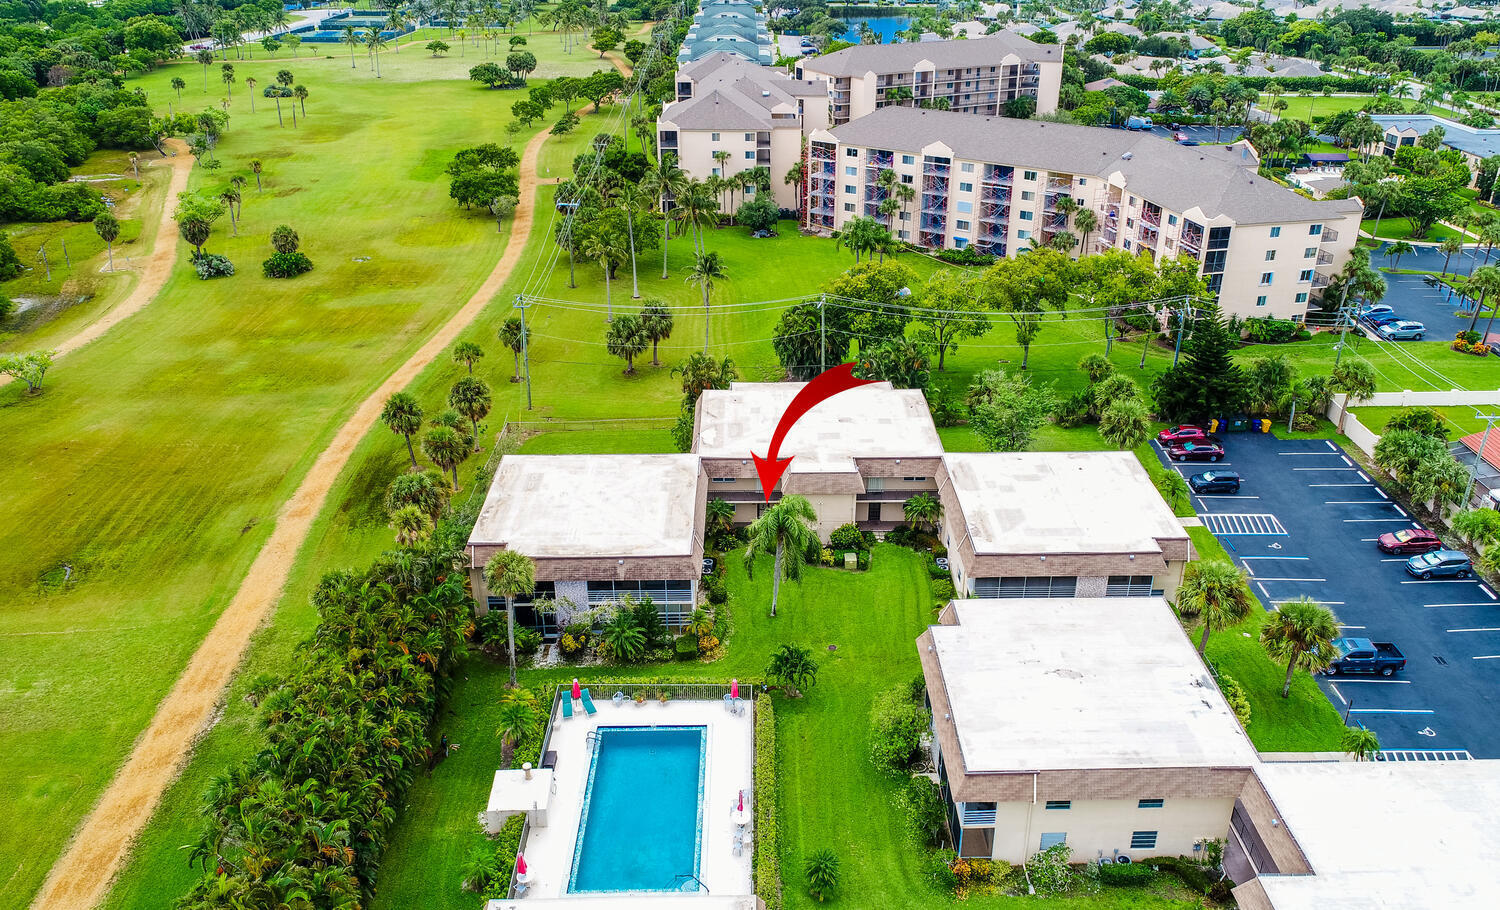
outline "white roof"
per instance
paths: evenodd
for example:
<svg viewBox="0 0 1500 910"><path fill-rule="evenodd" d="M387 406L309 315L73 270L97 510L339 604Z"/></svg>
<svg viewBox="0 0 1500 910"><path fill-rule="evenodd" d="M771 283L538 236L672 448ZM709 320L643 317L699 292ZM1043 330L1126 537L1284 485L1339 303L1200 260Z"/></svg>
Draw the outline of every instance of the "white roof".
<svg viewBox="0 0 1500 910"><path fill-rule="evenodd" d="M1426 907L1451 909L1500 907L1500 880L1492 866L1500 853L1500 828L1493 811L1500 802L1500 761L1453 761L1413 763L1377 762L1302 763L1267 763L1258 772L1288 829L1310 862L1314 875L1261 875L1258 880L1275 910L1373 910Z"/></svg>
<svg viewBox="0 0 1500 910"><path fill-rule="evenodd" d="M470 545L503 545L533 558L630 557L692 555L695 536L695 508L700 496L698 487L699 459L691 454L631 454L627 455L508 455L501 461L469 541Z"/></svg>
<svg viewBox="0 0 1500 910"><path fill-rule="evenodd" d="M1009 452L1005 453L948 453L944 460L976 554L1129 553L1161 553L1158 539L1185 539L1189 536L1163 500L1132 452Z"/></svg>
<svg viewBox="0 0 1500 910"><path fill-rule="evenodd" d="M921 390L894 389L889 382L879 382L845 391L817 404L792 426L779 451L780 457L794 456L790 472L845 472L855 470L854 458L938 457L944 452ZM698 406L698 434L693 450L703 457L749 459L752 453L765 457L772 436L788 405L807 383L735 383L727 390L707 390L701 395Z"/></svg>
<svg viewBox="0 0 1500 910"><path fill-rule="evenodd" d="M495 772L487 807L488 812L513 811L528 811L534 809L547 809L550 800L553 773L551 769L538 769L531 770L531 778L527 779L523 769L502 769Z"/></svg>
<svg viewBox="0 0 1500 910"><path fill-rule="evenodd" d="M953 601L959 624L931 627L935 650L967 772L1127 768L1250 767L1256 759L1255 752L1168 605L1160 598L1121 600L1116 598L1024 599L968 599Z"/></svg>

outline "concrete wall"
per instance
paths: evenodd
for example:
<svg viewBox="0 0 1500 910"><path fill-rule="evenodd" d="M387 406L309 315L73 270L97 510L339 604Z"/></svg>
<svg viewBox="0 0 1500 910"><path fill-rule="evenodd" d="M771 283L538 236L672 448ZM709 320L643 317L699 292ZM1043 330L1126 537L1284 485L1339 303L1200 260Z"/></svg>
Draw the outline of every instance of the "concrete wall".
<svg viewBox="0 0 1500 910"><path fill-rule="evenodd" d="M1047 810L1043 800L999 803L997 807L993 858L1020 864L1039 850L1043 833L1065 833L1074 863L1095 860L1101 855L1113 857L1117 851L1138 861L1149 856L1192 855L1194 843L1205 838L1225 838L1234 804L1233 798L1198 799L1190 798L1166 798L1162 809L1138 809L1138 799L1155 797L1144 792L1137 798L1102 800L1073 800L1068 810ZM1133 831L1158 831L1155 848L1131 849L1130 845Z"/></svg>
<svg viewBox="0 0 1500 910"><path fill-rule="evenodd" d="M855 497L851 494L807 494L806 497L817 513L819 520L816 527L816 531L820 539L826 543L832 531L845 524L853 523L855 519Z"/></svg>

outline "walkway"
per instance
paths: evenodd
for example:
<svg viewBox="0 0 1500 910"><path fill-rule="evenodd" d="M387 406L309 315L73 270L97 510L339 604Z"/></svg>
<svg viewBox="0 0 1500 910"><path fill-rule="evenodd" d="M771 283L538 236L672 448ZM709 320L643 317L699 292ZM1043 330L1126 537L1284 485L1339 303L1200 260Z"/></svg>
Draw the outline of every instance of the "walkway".
<svg viewBox="0 0 1500 910"><path fill-rule="evenodd" d="M175 779L196 740L207 728L224 691L241 662L252 637L278 601L297 554L330 491L361 439L376 426L385 399L408 385L470 325L509 278L527 245L535 207L537 162L546 131L534 135L523 151L519 171L521 204L512 220L508 244L493 270L464 306L362 403L319 456L277 518L275 530L255 560L240 587L162 703L125 762L52 870L33 904L37 910L89 910L102 900L134 841L151 816L168 785Z"/></svg>
<svg viewBox="0 0 1500 910"><path fill-rule="evenodd" d="M95 340L119 323L142 309L156 297L172 273L179 247L176 225L172 217L176 196L185 191L195 159L188 153L186 144L179 139L168 140L174 155L151 163L147 166L168 166L172 171L163 201L153 249L145 260L135 287L124 299L104 313L101 317L58 345L55 356L63 356ZM2 376L0 386L10 383L11 377Z"/></svg>

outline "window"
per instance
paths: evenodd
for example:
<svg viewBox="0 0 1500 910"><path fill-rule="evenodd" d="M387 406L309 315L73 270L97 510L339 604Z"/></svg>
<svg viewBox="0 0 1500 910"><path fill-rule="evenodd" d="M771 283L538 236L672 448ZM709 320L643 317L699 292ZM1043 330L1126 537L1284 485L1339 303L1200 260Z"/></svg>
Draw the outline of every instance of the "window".
<svg viewBox="0 0 1500 910"><path fill-rule="evenodd" d="M858 170L857 166L846 166L845 171L846 176L857 176Z"/></svg>
<svg viewBox="0 0 1500 910"><path fill-rule="evenodd" d="M733 483L738 479L733 477L715 477L711 479L711 483Z"/></svg>
<svg viewBox="0 0 1500 910"><path fill-rule="evenodd" d="M854 212L856 208L855 204L851 203L844 203L844 211L850 213Z"/></svg>
<svg viewBox="0 0 1500 910"><path fill-rule="evenodd" d="M959 236L954 236L954 245L956 249L963 249L967 247L969 243L969 239L967 237Z"/></svg>
<svg viewBox="0 0 1500 910"><path fill-rule="evenodd" d="M1256 300L1256 306L1261 307L1266 306L1269 298L1265 295L1259 295Z"/></svg>
<svg viewBox="0 0 1500 910"><path fill-rule="evenodd" d="M1229 244L1231 228L1227 227L1213 227L1209 229L1208 245L1208 249L1213 250L1226 250Z"/></svg>
<svg viewBox="0 0 1500 910"><path fill-rule="evenodd" d="M1276 238L1280 237L1281 231L1281 226L1276 226L1271 228L1270 229L1270 238Z"/></svg>
<svg viewBox="0 0 1500 910"><path fill-rule="evenodd" d="M1027 230L1020 230L1017 234L1018 240L1025 240L1029 239L1032 235L1031 231Z"/></svg>
<svg viewBox="0 0 1500 910"><path fill-rule="evenodd" d="M1036 181L1038 177L1037 171L1027 170L1023 170L1023 179L1029 181Z"/></svg>
<svg viewBox="0 0 1500 910"><path fill-rule="evenodd" d="M751 142L755 141L755 134L752 132L748 132L744 134L744 138L746 142Z"/></svg>
<svg viewBox="0 0 1500 910"><path fill-rule="evenodd" d="M1078 185L1081 187L1087 185L1087 178L1080 177L1078 180Z"/></svg>
<svg viewBox="0 0 1500 910"><path fill-rule="evenodd" d="M1137 205L1137 199L1133 196L1128 196L1128 204L1133 207Z"/></svg>
<svg viewBox="0 0 1500 910"><path fill-rule="evenodd" d="M1274 273L1271 272L1261 273L1259 285L1262 286L1270 286L1273 281Z"/></svg>
<svg viewBox="0 0 1500 910"><path fill-rule="evenodd" d="M1034 201L1035 195L1033 191L1026 191L1022 190L1021 197L1022 201Z"/></svg>
<svg viewBox="0 0 1500 910"><path fill-rule="evenodd" d="M955 208L957 212L964 213L973 213L973 203L966 201L960 201L955 203Z"/></svg>
<svg viewBox="0 0 1500 910"><path fill-rule="evenodd" d="M1151 596L1154 582L1153 576L1147 575L1112 575L1107 577L1106 597L1144 597Z"/></svg>
<svg viewBox="0 0 1500 910"><path fill-rule="evenodd" d="M902 183L909 185L914 184L914 179L913 175L905 174L901 176Z"/></svg>
<svg viewBox="0 0 1500 910"><path fill-rule="evenodd" d="M905 211L899 213L900 220L905 221L910 220L910 213Z"/></svg>
<svg viewBox="0 0 1500 910"><path fill-rule="evenodd" d="M753 160L755 156L755 152L752 150L746 150L744 153L744 158L746 159Z"/></svg>
<svg viewBox="0 0 1500 910"><path fill-rule="evenodd" d="M844 185L844 192L847 194L852 194L856 192L855 186L851 185Z"/></svg>
<svg viewBox="0 0 1500 910"><path fill-rule="evenodd" d="M909 476L901 478L905 482L925 482L929 479L924 476Z"/></svg>
<svg viewBox="0 0 1500 910"><path fill-rule="evenodd" d="M1266 250L1265 253L1265 261L1274 261L1276 257L1276 250Z"/></svg>
<svg viewBox="0 0 1500 910"><path fill-rule="evenodd" d="M962 192L973 192L973 184L966 182L959 182L959 190Z"/></svg>
<svg viewBox="0 0 1500 910"><path fill-rule="evenodd" d="M1307 292L1301 292L1296 295L1296 303L1307 303L1309 296Z"/></svg>
<svg viewBox="0 0 1500 910"><path fill-rule="evenodd" d="M1045 802L1045 810L1069 810L1071 807L1071 800L1049 800Z"/></svg>
<svg viewBox="0 0 1500 910"><path fill-rule="evenodd" d="M973 173L975 170L975 165L971 162L965 162L960 164L961 172L966 173Z"/></svg>
<svg viewBox="0 0 1500 910"><path fill-rule="evenodd" d="M1007 597L1048 598L1056 597L1071 598L1076 594L1076 576L1018 576L1014 577L991 577L974 579L976 596L984 598Z"/></svg>
<svg viewBox="0 0 1500 910"><path fill-rule="evenodd" d="M1152 799L1140 799L1138 802L1138 808L1143 809L1158 809L1164 807L1164 799L1160 798Z"/></svg>
<svg viewBox="0 0 1500 910"><path fill-rule="evenodd" d="M1175 226L1178 222L1177 216L1168 214L1168 225Z"/></svg>
<svg viewBox="0 0 1500 910"><path fill-rule="evenodd" d="M1050 847L1066 842L1066 832L1061 833L1042 833L1039 842L1040 849L1045 850Z"/></svg>
<svg viewBox="0 0 1500 910"><path fill-rule="evenodd" d="M905 154L901 156L901 163L904 165L910 165L914 164L914 155L905 155Z"/></svg>
<svg viewBox="0 0 1500 910"><path fill-rule="evenodd" d="M1317 253L1317 247L1311 247L1309 248L1305 248L1304 253L1304 258L1314 258Z"/></svg>
<svg viewBox="0 0 1500 910"><path fill-rule="evenodd" d="M720 133L716 132L711 132L711 141L716 142L720 141Z"/></svg>
<svg viewBox="0 0 1500 910"><path fill-rule="evenodd" d="M1158 831L1137 831L1133 832L1130 844L1130 848L1135 850L1146 849L1153 849L1156 847Z"/></svg>
<svg viewBox="0 0 1500 910"><path fill-rule="evenodd" d="M1311 282L1313 279L1313 269L1307 269L1301 271L1299 274L1299 282Z"/></svg>
<svg viewBox="0 0 1500 910"><path fill-rule="evenodd" d="M846 157L853 157L858 158L860 153L858 149L852 148L846 148Z"/></svg>
<svg viewBox="0 0 1500 910"><path fill-rule="evenodd" d="M1030 211L1021 211L1019 215L1020 220L1030 221L1034 220L1034 213Z"/></svg>
<svg viewBox="0 0 1500 910"><path fill-rule="evenodd" d="M1123 247L1125 250L1129 250L1132 248L1132 244L1131 240L1127 238L1123 240Z"/></svg>
<svg viewBox="0 0 1500 910"><path fill-rule="evenodd" d="M1309 225L1309 235L1314 236L1320 235L1323 229L1323 225L1319 224Z"/></svg>
<svg viewBox="0 0 1500 910"><path fill-rule="evenodd" d="M971 226L969 221L959 219L955 221L955 230L961 230L959 231L969 230Z"/></svg>

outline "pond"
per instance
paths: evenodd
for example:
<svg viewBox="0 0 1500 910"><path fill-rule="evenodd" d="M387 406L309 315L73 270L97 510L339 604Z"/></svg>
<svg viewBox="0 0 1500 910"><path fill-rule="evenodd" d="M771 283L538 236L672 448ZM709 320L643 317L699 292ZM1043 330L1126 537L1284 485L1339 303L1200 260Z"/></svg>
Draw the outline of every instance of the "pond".
<svg viewBox="0 0 1500 910"><path fill-rule="evenodd" d="M866 24L880 37L880 43L893 43L898 33L910 28L912 17L904 14L892 12L888 14L872 14L864 13L846 16L834 13L834 17L849 23L849 29L838 39L855 43L859 42L861 25Z"/></svg>

